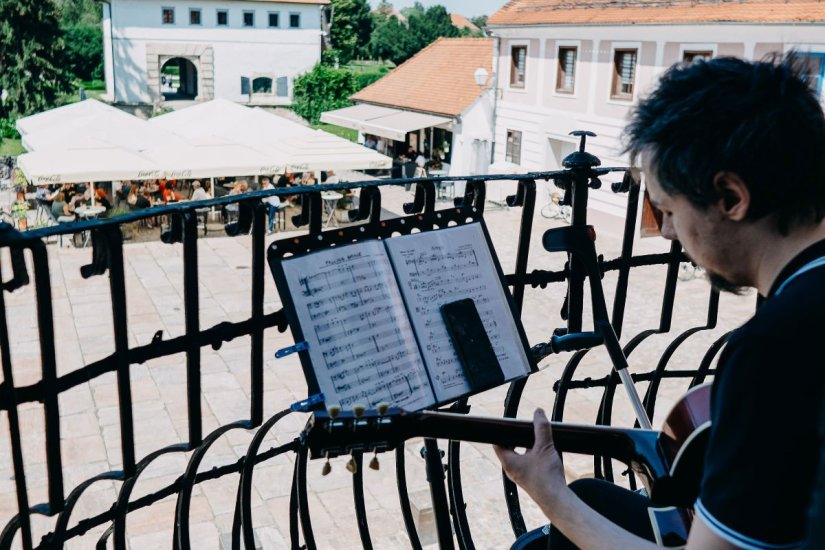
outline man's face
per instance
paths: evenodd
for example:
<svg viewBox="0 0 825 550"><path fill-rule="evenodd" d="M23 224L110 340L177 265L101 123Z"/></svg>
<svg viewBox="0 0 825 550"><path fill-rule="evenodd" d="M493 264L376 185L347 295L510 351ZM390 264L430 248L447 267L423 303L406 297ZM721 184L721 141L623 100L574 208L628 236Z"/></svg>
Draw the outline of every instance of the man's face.
<svg viewBox="0 0 825 550"><path fill-rule="evenodd" d="M711 205L704 209L697 207L682 195L669 193L664 190L656 179L654 172L646 162L644 166L646 188L654 206L662 212L662 237L671 240L679 240L688 256L698 265L706 270L709 280L717 289L737 293L741 292L741 286L747 283L740 271L743 264L741 256L742 247L737 244L736 231L729 223L725 224L717 207Z"/></svg>

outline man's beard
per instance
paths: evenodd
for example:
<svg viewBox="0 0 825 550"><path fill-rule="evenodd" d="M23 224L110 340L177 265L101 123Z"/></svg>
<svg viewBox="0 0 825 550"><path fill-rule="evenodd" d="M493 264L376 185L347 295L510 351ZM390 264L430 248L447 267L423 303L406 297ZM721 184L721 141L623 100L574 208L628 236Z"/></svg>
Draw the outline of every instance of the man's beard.
<svg viewBox="0 0 825 550"><path fill-rule="evenodd" d="M733 283L717 273L706 270L706 275L709 281L714 288L722 292L728 292L737 295L742 295L746 293L747 288Z"/></svg>

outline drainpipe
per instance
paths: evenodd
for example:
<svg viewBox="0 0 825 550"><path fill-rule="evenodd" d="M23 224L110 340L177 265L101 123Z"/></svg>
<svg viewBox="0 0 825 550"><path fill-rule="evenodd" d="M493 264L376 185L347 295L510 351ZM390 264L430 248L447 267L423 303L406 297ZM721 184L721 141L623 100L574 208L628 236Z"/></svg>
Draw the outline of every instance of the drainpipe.
<svg viewBox="0 0 825 550"><path fill-rule="evenodd" d="M492 129L493 133L491 142L490 165L495 161L495 152L497 116L496 116L498 100L498 75L500 48L500 37L496 35L488 29L487 31L488 35L494 39L493 60L492 67L493 75L492 79L493 101L492 113L493 125Z"/></svg>
<svg viewBox="0 0 825 550"><path fill-rule="evenodd" d="M112 99L113 103L117 103L116 96L117 91L116 84L115 53L114 45L113 22L112 5L110 0L102 0L102 3L107 5L108 9L109 19L110 47L111 51L112 76L113 92ZM105 67L104 72L105 74Z"/></svg>

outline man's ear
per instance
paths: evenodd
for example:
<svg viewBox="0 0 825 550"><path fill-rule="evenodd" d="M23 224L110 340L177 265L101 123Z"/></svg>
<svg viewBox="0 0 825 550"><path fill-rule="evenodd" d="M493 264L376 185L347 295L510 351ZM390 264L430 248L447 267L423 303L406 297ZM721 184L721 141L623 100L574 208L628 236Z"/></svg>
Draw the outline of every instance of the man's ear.
<svg viewBox="0 0 825 550"><path fill-rule="evenodd" d="M714 177L713 184L719 198L717 205L722 216L732 221L745 221L750 207L751 199L751 195L747 186L740 176L734 172L725 171L717 173Z"/></svg>

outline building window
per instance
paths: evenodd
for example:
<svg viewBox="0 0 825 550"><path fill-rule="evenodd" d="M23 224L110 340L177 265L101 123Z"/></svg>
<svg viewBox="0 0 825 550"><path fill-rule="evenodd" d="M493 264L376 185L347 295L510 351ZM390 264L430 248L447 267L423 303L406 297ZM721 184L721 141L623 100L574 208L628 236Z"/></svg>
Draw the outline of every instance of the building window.
<svg viewBox="0 0 825 550"><path fill-rule="evenodd" d="M300 13L290 13L289 18L289 22L290 28L300 28L301 26L301 18Z"/></svg>
<svg viewBox="0 0 825 550"><path fill-rule="evenodd" d="M279 13L277 12L269 12L268 17L268 26L272 28L276 28L280 26L279 17Z"/></svg>
<svg viewBox="0 0 825 550"><path fill-rule="evenodd" d="M255 23L254 22L254 11L244 11L243 14L243 25L246 27L254 27Z"/></svg>
<svg viewBox="0 0 825 550"><path fill-rule="evenodd" d="M527 46L513 46L511 49L511 62L510 83L510 87L519 88L524 88L526 77L526 68Z"/></svg>
<svg viewBox="0 0 825 550"><path fill-rule="evenodd" d="M711 59L713 55L713 51L685 51L683 55L683 61L686 63L690 63L694 61L699 61L704 60L706 61Z"/></svg>
<svg viewBox="0 0 825 550"><path fill-rule="evenodd" d="M505 161L520 165L522 135L522 131L507 130Z"/></svg>
<svg viewBox="0 0 825 550"><path fill-rule="evenodd" d="M244 95L250 95L251 91L250 83L250 79L247 77L241 77L241 94Z"/></svg>
<svg viewBox="0 0 825 550"><path fill-rule="evenodd" d="M573 93L575 85L575 73L577 57L577 47L560 47L558 50L558 71L556 87L556 92L567 93Z"/></svg>
<svg viewBox="0 0 825 550"><path fill-rule="evenodd" d="M258 77L252 80L252 94L272 94L273 81L272 78L266 77Z"/></svg>
<svg viewBox="0 0 825 550"><path fill-rule="evenodd" d="M821 102L825 101L825 53L812 52L810 53L798 53L799 60L802 62L802 71L804 78Z"/></svg>
<svg viewBox="0 0 825 550"><path fill-rule="evenodd" d="M217 10L217 25L220 26L228 26L228 14L227 10Z"/></svg>
<svg viewBox="0 0 825 550"><path fill-rule="evenodd" d="M628 100L633 98L634 85L637 55L637 49L619 49L614 52L614 64L611 98L618 99Z"/></svg>
<svg viewBox="0 0 825 550"><path fill-rule="evenodd" d="M201 9L189 9L189 21L190 25L201 25Z"/></svg>
<svg viewBox="0 0 825 550"><path fill-rule="evenodd" d="M282 77L278 77L276 81L276 95L279 97L288 97L288 78L285 76Z"/></svg>
<svg viewBox="0 0 825 550"><path fill-rule="evenodd" d="M168 7L163 7L162 10L162 24L167 25L171 25L175 23L174 8Z"/></svg>

